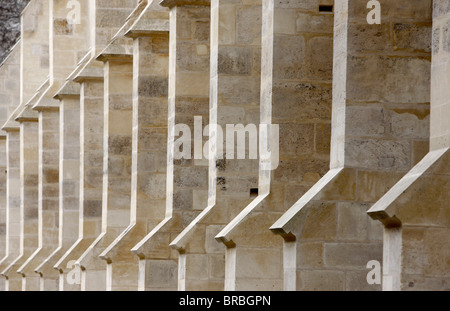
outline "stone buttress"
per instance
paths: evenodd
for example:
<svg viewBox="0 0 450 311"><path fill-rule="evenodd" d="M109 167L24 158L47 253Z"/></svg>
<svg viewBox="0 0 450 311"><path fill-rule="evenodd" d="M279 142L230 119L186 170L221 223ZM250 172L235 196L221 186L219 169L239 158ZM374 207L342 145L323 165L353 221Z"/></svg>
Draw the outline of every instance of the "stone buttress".
<svg viewBox="0 0 450 311"><path fill-rule="evenodd" d="M443 0L435 0L433 10L431 86L430 152L368 211L373 219L378 220L384 225L383 246L383 290L450 290L450 173L450 107L448 86L450 82L450 43L447 35L450 25L450 2Z"/></svg>
<svg viewBox="0 0 450 311"><path fill-rule="evenodd" d="M210 88L209 132L203 134L209 135L209 151L204 157L209 157L208 190L195 190L192 197L194 208L203 211L170 244L179 251L178 274L178 290L225 290L225 247L213 239L217 233L258 195L258 153L258 141L261 62L261 38L262 14L261 1L211 1ZM197 54L203 46L196 46ZM196 53L191 48L190 53ZM204 54L209 52L206 48ZM238 126L242 126L242 131Z"/></svg>
<svg viewBox="0 0 450 311"><path fill-rule="evenodd" d="M333 75L333 89L330 170L307 192L272 226L271 230L284 238L283 262L284 266L284 290L380 290L380 285L367 283L367 264L373 260L382 261L382 231L380 225L368 217L366 211L416 163L421 159L428 136L429 120L429 103L431 23L431 1L382 1L380 24L368 24L367 19L366 1L335 0Z"/></svg>
<svg viewBox="0 0 450 311"><path fill-rule="evenodd" d="M183 158L179 159L175 156L176 152L175 136L188 135L190 145L191 131L179 131L175 124L184 124L192 130L195 116L202 117L204 124L208 124L209 80L209 54L204 50L209 51L210 17L209 1L162 1L161 5L170 9L169 57L168 82L168 130L166 160L166 177L159 176L155 184L160 199L165 200L165 204L160 207L165 218L153 227L147 235L132 248L133 253L139 257L139 290L177 290L178 252L169 247L170 242L200 213L193 204L193 196L198 191L207 190L207 162L195 160L192 156L194 150L190 150L190 159ZM199 207L206 207L206 196L203 201L199 203ZM199 138L200 143L207 140Z"/></svg>

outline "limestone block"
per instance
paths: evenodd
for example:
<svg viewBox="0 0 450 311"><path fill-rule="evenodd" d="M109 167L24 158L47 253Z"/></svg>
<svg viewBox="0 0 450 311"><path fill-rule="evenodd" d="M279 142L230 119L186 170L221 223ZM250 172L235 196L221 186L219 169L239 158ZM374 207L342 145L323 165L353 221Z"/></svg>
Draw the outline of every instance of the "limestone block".
<svg viewBox="0 0 450 311"><path fill-rule="evenodd" d="M445 234L449 225L447 191L441 189L448 188L448 175L445 167L448 160L448 145L441 124L447 124L448 115L442 113L442 98L446 96L447 90L441 86L441 82L446 80L445 74L437 79L448 60L443 57L445 52L441 48L438 38L443 24L448 21L447 6L446 1L438 1L434 3L433 24L433 58L431 76L431 137L430 152L420 161L369 210L369 214L373 218L381 221L385 226L384 251L384 257L390 260L391 269L385 274L392 280L390 284L383 284L383 290L421 290L425 289L444 290L448 288L448 268L445 261L448 251L446 240L441 234ZM417 28L411 27L400 27L407 32L419 32ZM391 243L391 236L396 236L396 244ZM410 130L408 134L416 134Z"/></svg>
<svg viewBox="0 0 450 311"><path fill-rule="evenodd" d="M321 133L322 138L330 135L323 132L324 126L331 118L331 90L330 86L331 74L330 66L331 54L327 54L330 49L325 47L333 41L326 35L332 33L332 24L329 19L319 16L318 3L300 1L290 4L277 2L274 9L263 5L263 36L261 77L261 118L267 118L267 111L273 111L273 122L280 124L280 159L272 178L267 180L264 173L260 173L260 180L271 185L268 194L264 191L227 225L215 238L230 246L236 244L236 260L240 260L243 252L264 244L265 249L263 257L267 260L282 261L275 254L282 254L282 244L265 230L284 210L285 204L280 204L278 192L284 189L285 195L294 189L305 191L311 183L325 173L328 165L327 157L320 158L315 155L316 145L326 145L327 143L316 141L316 133ZM271 267L271 277L266 276L269 272L262 273L255 270L249 270L250 275L244 275L237 264L231 263L230 269L235 269L235 275L230 278L230 289L235 287L242 289L268 288L275 289L282 285L282 271ZM314 29L301 29L299 17L308 15L322 23ZM263 284L261 288L254 283L256 279ZM303 9L311 10L307 14ZM300 194L292 192L296 196Z"/></svg>
<svg viewBox="0 0 450 311"><path fill-rule="evenodd" d="M381 24L370 28L365 19L363 1L337 1L335 8L335 16L333 86L333 112L331 146L332 168L345 166L343 170L331 170L296 203L272 228L275 232L285 224L283 235L287 244L294 238L302 240L319 234L318 239L323 242L323 263L330 271L319 271L324 275L329 273L330 278L336 273L341 273L341 278L337 286L339 290L356 288L376 290L380 287L367 287L363 271L367 262L374 259L381 260L380 230L364 215L368 208L397 182L404 172L413 166L412 155L416 141L421 141L428 136L427 130L429 126L427 106L422 104L429 102L429 56L427 45L431 32L424 30L419 37L424 42L413 48L406 46L417 31L410 29L400 33L400 27L395 28L387 21L395 18L415 21L427 25L426 18L419 17L414 7L398 7L394 2L386 4L383 9L386 13ZM413 93L398 91L407 89L396 75L401 73L409 76L417 82L414 98L408 96ZM402 57L391 56L392 51L400 49L388 39L396 37L402 47ZM317 249L304 249L305 253L298 254L300 260L309 254L317 256ZM309 288L305 284L297 277L297 289ZM298 265L297 271L302 275L310 271ZM326 283L318 283L314 289L329 288ZM374 87L369 86L374 79L383 82ZM399 103L418 104L401 109ZM406 63L413 64L416 71L408 71ZM399 106L387 109L382 106L387 103ZM322 226L317 224L326 223L326 229L314 231ZM292 226L284 222L291 216ZM300 227L303 232L299 235L295 233ZM427 12L431 3L424 4ZM347 58L347 69L342 65ZM296 282L292 281L287 286L294 286ZM332 210L329 204L337 204ZM378 51L376 57L372 51Z"/></svg>

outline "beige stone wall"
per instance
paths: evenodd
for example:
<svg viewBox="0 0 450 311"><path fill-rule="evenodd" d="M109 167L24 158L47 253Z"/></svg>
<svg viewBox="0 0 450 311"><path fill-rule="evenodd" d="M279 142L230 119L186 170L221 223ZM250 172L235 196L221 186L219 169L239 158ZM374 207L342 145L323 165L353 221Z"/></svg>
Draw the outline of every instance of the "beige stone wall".
<svg viewBox="0 0 450 311"><path fill-rule="evenodd" d="M0 68L0 122L2 126L6 123L9 117L16 108L20 100L20 40L13 48L8 56L3 61ZM7 206L6 202L7 192L7 163L6 132L2 131L0 145L1 162L0 167L0 179L1 177L0 198L1 202L0 207L0 267L1 271L7 266L5 261L7 254L6 248L7 244ZM5 278L0 278L0 289L5 289Z"/></svg>
<svg viewBox="0 0 450 311"><path fill-rule="evenodd" d="M259 97L261 46L260 39L261 17L261 4L257 1L253 3L222 1L211 1L211 28L210 93L210 105L209 116L210 124L216 124L222 128L224 137L212 136L214 129L209 129L210 141L214 141L215 148L209 155L209 181L208 190L197 190L193 192L194 208L203 212L172 242L172 246L180 251L178 285L179 290L225 290L225 247L217 243L214 238L219 231L253 199L250 189L257 189L257 175L258 163L257 159L249 159L249 143L245 147L245 159L238 159L238 134L230 133L235 136L233 145L234 151L226 149L226 141L229 137L226 125L242 124L243 126L259 124ZM249 33L245 35L241 30L247 26Z"/></svg>
<svg viewBox="0 0 450 311"><path fill-rule="evenodd" d="M35 119L21 120L20 129L20 184L19 188L20 194L20 203L19 218L20 216L19 232L20 238L18 248L19 253L1 273L8 279L9 290L16 291L27 289L39 289L39 281L37 275L29 279L27 284L22 277L17 271L25 262L30 255L37 250L38 246L38 128L37 119Z"/></svg>
<svg viewBox="0 0 450 311"><path fill-rule="evenodd" d="M290 288L318 290L347 290L362 289L373 290L380 289L379 285L369 285L366 280L366 266L369 260L382 260L382 239L381 226L367 216L366 211L416 163L423 157L426 143L429 136L429 99L431 28L431 2L421 2L420 6L404 3L400 7L393 1L382 4L382 21L380 25L369 25L366 20L365 1L335 1L333 89L333 102L330 171L291 208L272 228L275 232L280 229L286 240L285 251L296 264L297 274L295 285L293 279ZM293 233L297 240L294 245L289 244ZM363 34L373 33L368 40ZM420 38L414 41L417 46L411 46L413 38Z"/></svg>
<svg viewBox="0 0 450 311"><path fill-rule="evenodd" d="M450 146L450 127L449 123L450 113L450 106L446 99L448 94L446 86L450 75L448 68L449 62L450 43L446 35L449 30L449 26L448 22L449 18L448 4L444 1L435 1L433 13L433 31L432 36L433 58L431 84L432 82L431 95L432 106L431 115L431 131L430 146L431 150L437 149Z"/></svg>
<svg viewBox="0 0 450 311"><path fill-rule="evenodd" d="M207 167L204 161L199 161L192 159L174 159L175 137L182 133L175 133L175 125L180 123L187 124L192 130L194 122L194 116L202 116L204 124L208 122L209 59L208 55L201 51L209 50L209 36L210 10L209 6L202 6L183 2L178 7L176 3L163 4L170 8L169 67L168 72L168 145L166 156L167 165L166 180L162 179L157 183L165 183L166 201L164 208L165 218L153 228L151 232L131 250L140 257L140 289L176 290L177 286L177 266L178 256L177 252L169 247L169 243L192 221L199 212L193 204L196 191L207 189ZM206 206L206 195L200 203L199 206ZM162 185L158 185L159 193L165 190ZM195 54L186 54L191 50Z"/></svg>
<svg viewBox="0 0 450 311"><path fill-rule="evenodd" d="M103 161L103 130L104 94L103 73L101 77L86 79L81 79L80 104L80 196L79 202L80 214L79 224L80 228L79 237L80 241L76 248L68 255L67 260L80 260L86 255L90 248L88 248L101 233L102 217ZM103 267L101 260L82 264L83 272L80 286L86 290L105 290L105 276L101 271L97 272L97 266Z"/></svg>
<svg viewBox="0 0 450 311"><path fill-rule="evenodd" d="M286 8L283 4L263 2L263 20L268 21L262 25L263 51L261 81L261 122L279 125L280 142L279 147L279 166L273 171L264 171L260 168L259 186L262 191L259 197L243 211L216 237L228 244L235 243L227 251L227 281L228 289L244 290L256 289L263 290L282 290L283 283L282 241L267 230L292 203L295 197L300 196L314 184L326 171L328 164L328 144L330 133L331 107L331 74L333 15L318 12L318 2L308 3L297 1ZM303 19L315 19L314 30L302 23Z"/></svg>
<svg viewBox="0 0 450 311"><path fill-rule="evenodd" d="M0 217L1 215L0 222L0 254L2 261L6 253L6 225L7 221L6 216L6 173L2 173L0 176L0 186L1 184L0 191L1 195L0 196L1 203L0 208ZM0 168L2 172L6 172L6 137L2 136L0 140L0 157L3 164ZM1 278L0 281L0 290L5 291L5 279Z"/></svg>
<svg viewBox="0 0 450 311"><path fill-rule="evenodd" d="M22 89L21 94L21 102L26 103L30 100L36 91L45 81L50 72L49 61L49 12L50 0L39 0L35 1L31 1L22 13L21 24L21 67L23 78L20 80Z"/></svg>
<svg viewBox="0 0 450 311"><path fill-rule="evenodd" d="M104 148L104 160L103 165L104 169L103 184L103 219L102 230L107 233L104 239L105 243L102 247L103 249L111 243L130 223L131 168L132 142L132 62L111 59L105 63L105 99ZM114 267L108 262L109 267L107 271L107 289L126 289L120 286L120 282L121 278L113 278L113 273L118 273L116 269L120 271L120 266ZM114 280L119 281L119 284L113 284Z"/></svg>
<svg viewBox="0 0 450 311"><path fill-rule="evenodd" d="M450 285L449 270L449 252L450 246L448 242L449 212L449 154L448 125L449 116L446 112L448 92L444 86L448 80L448 42L445 35L450 15L447 1L434 1L433 14L431 84L431 103L430 152L369 210L369 215L385 224L383 254L385 268L383 272L383 290L448 290Z"/></svg>
<svg viewBox="0 0 450 311"><path fill-rule="evenodd" d="M133 53L132 104L131 175L131 197L129 203L129 212L128 225L113 242L105 249L101 255L111 266L111 290L139 290L139 258L130 252L131 248L147 234L158 223L164 218L167 141L167 94L168 72L168 52L169 42L167 29L162 32L156 30L167 20L168 12L154 10L152 6L147 8L143 13L137 25L133 25L130 30L130 36L134 39ZM140 24L150 20L146 18L158 13L163 19L157 22L157 24L145 29L140 29ZM128 278L122 277L125 272Z"/></svg>
<svg viewBox="0 0 450 311"><path fill-rule="evenodd" d="M20 230L21 225L20 192L20 129L11 129L7 131L6 145L7 158L6 175L6 217L7 221L6 232L6 254L1 263L3 268L2 271L12 263L20 253ZM5 289L17 290L17 288L22 284L17 284L17 278L13 278L12 280L6 279L5 284Z"/></svg>

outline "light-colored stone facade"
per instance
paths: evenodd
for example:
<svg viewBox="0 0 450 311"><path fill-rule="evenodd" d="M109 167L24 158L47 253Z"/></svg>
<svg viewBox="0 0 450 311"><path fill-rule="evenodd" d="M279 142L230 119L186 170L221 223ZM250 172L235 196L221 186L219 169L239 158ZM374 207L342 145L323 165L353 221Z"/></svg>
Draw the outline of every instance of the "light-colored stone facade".
<svg viewBox="0 0 450 311"><path fill-rule="evenodd" d="M124 0L76 0L72 7L64 0L31 0L22 13L21 38L0 66L0 290L88 291L185 290L253 291L262 290L450 290L450 109L448 87L450 80L450 0L381 0L380 23L370 24L368 0ZM268 138L258 130L269 124L278 125L278 136L268 143L273 156L266 158L263 152ZM381 263L380 282L370 282L370 261ZM229 125L240 125L248 131L244 147L237 132L228 132Z"/></svg>

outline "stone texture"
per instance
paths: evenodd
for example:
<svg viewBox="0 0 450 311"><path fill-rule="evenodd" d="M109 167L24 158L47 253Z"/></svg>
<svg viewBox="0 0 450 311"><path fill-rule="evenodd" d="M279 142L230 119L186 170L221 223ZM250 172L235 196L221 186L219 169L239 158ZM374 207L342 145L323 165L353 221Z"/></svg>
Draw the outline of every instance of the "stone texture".
<svg viewBox="0 0 450 311"><path fill-rule="evenodd" d="M0 195L0 290L191 290L348 290L450 290L449 248L449 147L450 139L448 94L450 37L448 0L386 0L381 3L381 25L366 24L367 0L256 0L168 1L130 0L96 1L80 0L80 23L72 24L65 1L31 0L23 13L20 43L10 50L17 37L18 15L26 1L3 2L0 14L0 125ZM212 127L198 138L192 130L202 116L202 131L207 124L257 126L270 123L279 125L278 158L264 159L260 150L256 159L236 159L237 150L249 157L251 144L259 145L254 138L243 148L235 138L233 155L222 149ZM194 139L188 158L175 159L179 124L187 124ZM369 284L367 263L374 259L383 264L382 284ZM195 148L209 142L214 143L204 158L192 158ZM326 13L318 8L332 4L332 10ZM277 167L266 171L266 163Z"/></svg>
<svg viewBox="0 0 450 311"><path fill-rule="evenodd" d="M8 54L11 48L17 41L20 35L20 14L25 6L28 4L29 0L16 0L14 1L6 1L1 4L1 17L0 30L1 28L0 37L0 64Z"/></svg>
<svg viewBox="0 0 450 311"><path fill-rule="evenodd" d="M360 289L380 290L381 286L367 286L364 271L366 264L371 260L381 261L383 253L381 227L370 219L366 213L416 162L418 156L425 153L419 149L421 142L429 137L430 121L430 94L431 18L427 15L420 16L413 6L400 7L393 1L382 5L384 12L381 25L368 25L364 15L363 1L335 1L334 57L333 62L333 93L330 154L331 160L331 170L288 210L270 229L282 235L289 244L295 237L302 252L297 252L297 280L290 278L284 287L291 289L329 289L335 286L340 290ZM314 259L314 269L304 263L309 252ZM301 281L310 275L315 275L317 282L308 279L313 288ZM314 248L306 248L303 243L312 241L319 244ZM429 0L423 7L427 13L432 4ZM326 274L330 280L340 280L333 284L328 284ZM411 81L415 81L413 90L408 90ZM410 77L405 80L399 79L398 74ZM296 257L289 256L289 266ZM390 247L384 237L385 249ZM394 270L399 268L396 260ZM401 85L408 79L407 85ZM285 249L285 256L289 255Z"/></svg>

